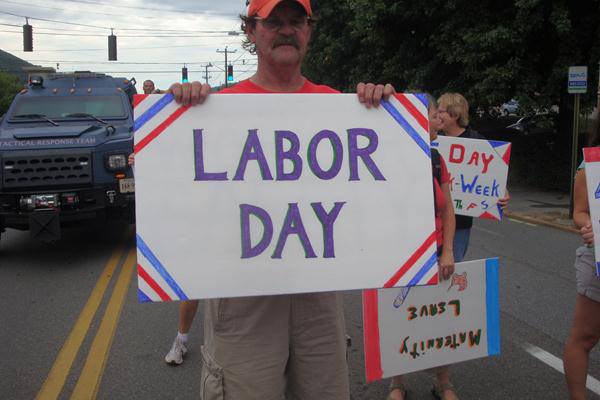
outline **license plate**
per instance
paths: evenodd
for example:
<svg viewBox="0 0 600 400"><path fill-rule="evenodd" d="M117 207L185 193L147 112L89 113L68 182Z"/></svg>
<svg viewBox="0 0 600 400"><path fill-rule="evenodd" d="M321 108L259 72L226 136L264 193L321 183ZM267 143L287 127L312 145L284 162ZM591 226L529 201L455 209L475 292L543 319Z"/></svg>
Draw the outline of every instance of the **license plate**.
<svg viewBox="0 0 600 400"><path fill-rule="evenodd" d="M119 180L120 192L121 193L134 193L135 191L135 184L134 179L130 178L128 179L123 179Z"/></svg>

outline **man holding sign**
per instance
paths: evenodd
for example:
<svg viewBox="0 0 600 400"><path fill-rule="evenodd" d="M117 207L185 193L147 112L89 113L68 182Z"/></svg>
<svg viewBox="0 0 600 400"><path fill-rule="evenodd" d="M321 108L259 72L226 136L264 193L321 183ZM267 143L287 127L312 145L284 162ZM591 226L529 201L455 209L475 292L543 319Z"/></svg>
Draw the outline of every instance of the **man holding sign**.
<svg viewBox="0 0 600 400"><path fill-rule="evenodd" d="M341 299L338 294L330 292L272 296L215 299L206 301L205 324L205 341L202 351L204 365L201 381L201 394L203 399L280 399L285 397L295 399L349 399L348 375L345 353L345 330ZM249 51L258 54L258 68L254 76L220 93L339 93L327 86L315 85L301 75L301 66L311 35L312 13L310 0L250 0L247 15L242 17L247 39L244 45ZM209 92L208 86L195 82L191 84L175 84L170 88L176 101L185 105L203 103ZM386 99L395 92L391 85L358 84L357 90L359 101L367 107L378 106L381 99Z"/></svg>

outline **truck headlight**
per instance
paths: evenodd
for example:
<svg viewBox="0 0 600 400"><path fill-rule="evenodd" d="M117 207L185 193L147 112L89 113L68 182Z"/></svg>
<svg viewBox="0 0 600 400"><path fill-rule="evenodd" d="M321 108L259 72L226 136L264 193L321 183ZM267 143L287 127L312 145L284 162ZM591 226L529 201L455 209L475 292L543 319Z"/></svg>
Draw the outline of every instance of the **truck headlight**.
<svg viewBox="0 0 600 400"><path fill-rule="evenodd" d="M127 165L127 158L125 154L112 154L114 155L109 155L106 159L106 168L112 171L125 169Z"/></svg>

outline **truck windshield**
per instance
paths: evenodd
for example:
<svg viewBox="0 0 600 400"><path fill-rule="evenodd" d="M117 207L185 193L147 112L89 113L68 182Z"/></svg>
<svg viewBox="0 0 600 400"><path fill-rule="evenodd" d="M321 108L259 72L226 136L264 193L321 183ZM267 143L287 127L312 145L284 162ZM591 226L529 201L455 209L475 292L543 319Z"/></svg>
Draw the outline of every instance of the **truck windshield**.
<svg viewBox="0 0 600 400"><path fill-rule="evenodd" d="M45 97L24 97L19 99L12 112L12 115L26 115L39 114L51 119L75 119L79 115L89 115L105 119L114 118L124 118L126 115L121 98L118 96L77 96L61 97L57 96Z"/></svg>

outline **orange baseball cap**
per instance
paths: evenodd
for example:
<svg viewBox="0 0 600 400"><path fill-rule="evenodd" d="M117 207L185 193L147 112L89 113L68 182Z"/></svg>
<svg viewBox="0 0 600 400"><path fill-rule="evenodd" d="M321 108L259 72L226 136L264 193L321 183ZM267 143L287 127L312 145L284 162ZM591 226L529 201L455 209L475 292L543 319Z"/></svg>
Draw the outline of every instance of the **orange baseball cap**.
<svg viewBox="0 0 600 400"><path fill-rule="evenodd" d="M247 16L251 17L256 15L261 18L267 18L272 11L282 0L250 0ZM310 0L296 0L305 10L308 16L312 16L312 12L310 2Z"/></svg>

